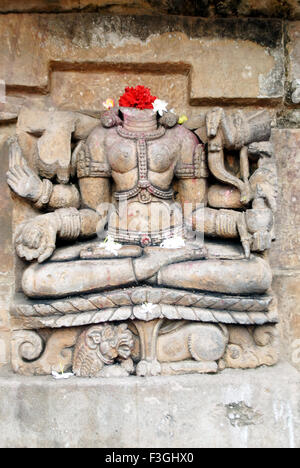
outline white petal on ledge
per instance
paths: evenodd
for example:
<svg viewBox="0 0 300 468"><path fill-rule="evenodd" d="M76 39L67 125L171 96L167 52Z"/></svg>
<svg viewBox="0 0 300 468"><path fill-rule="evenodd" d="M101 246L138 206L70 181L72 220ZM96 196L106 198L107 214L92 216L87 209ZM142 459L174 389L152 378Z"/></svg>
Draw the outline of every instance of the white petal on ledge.
<svg viewBox="0 0 300 468"><path fill-rule="evenodd" d="M55 371L52 371L52 375L54 379L59 380L64 379L68 379L74 376L74 374L72 373L59 373Z"/></svg>
<svg viewBox="0 0 300 468"><path fill-rule="evenodd" d="M176 249L185 247L185 241L183 238L179 237L172 237L174 238L167 239L161 243L160 247L162 248L171 249Z"/></svg>

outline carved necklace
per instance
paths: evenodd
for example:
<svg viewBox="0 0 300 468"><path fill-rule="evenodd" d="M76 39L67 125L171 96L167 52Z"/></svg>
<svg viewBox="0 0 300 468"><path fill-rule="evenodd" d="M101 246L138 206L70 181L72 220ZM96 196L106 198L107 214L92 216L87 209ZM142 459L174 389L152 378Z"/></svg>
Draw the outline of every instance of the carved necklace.
<svg viewBox="0 0 300 468"><path fill-rule="evenodd" d="M162 190L152 185L148 178L148 156L147 141L160 138L165 134L166 130L164 127L160 127L156 130L149 133L135 132L131 132L125 129L121 126L117 126L117 133L123 138L136 140L136 146L138 161L139 180L137 185L132 189L128 191L116 192L114 195L117 200L126 200L135 197L137 194L139 197L139 201L144 204L149 204L152 200L152 195L162 199L172 199L174 193L173 189L167 190Z"/></svg>
<svg viewBox="0 0 300 468"><path fill-rule="evenodd" d="M123 127L118 125L117 129L117 133L122 137L128 139L138 140L142 139L146 141L150 140L154 140L160 138L165 135L166 129L162 126L158 128L158 129L151 132L132 132L127 130Z"/></svg>

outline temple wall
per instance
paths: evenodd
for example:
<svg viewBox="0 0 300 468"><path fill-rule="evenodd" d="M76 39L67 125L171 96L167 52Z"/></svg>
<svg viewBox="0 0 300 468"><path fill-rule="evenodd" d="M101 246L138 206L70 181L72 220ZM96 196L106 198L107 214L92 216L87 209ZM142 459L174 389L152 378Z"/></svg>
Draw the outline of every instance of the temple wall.
<svg viewBox="0 0 300 468"><path fill-rule="evenodd" d="M31 0L25 4L15 1L1 1L0 10L0 226L0 366L9 363L10 332L16 325L10 318L9 310L12 297L19 287L19 279L22 263L15 258L12 242L14 226L29 214L25 204L12 195L6 184L5 174L8 168L7 139L14 134L19 110L25 100L33 101L38 105L50 100L56 107L92 113L100 109L105 98L118 96L126 85L143 84L150 87L153 94L167 100L177 113L189 115L188 128L197 128L197 116L213 106L221 106L229 110L236 108L247 110L266 108L273 116L273 138L278 164L280 187L277 221L277 239L270 254L274 275L274 287L279 303L282 356L300 370L300 196L299 181L300 159L300 110L294 84L295 80L300 79L300 27L298 2L237 2L237 9L220 8L223 2L198 2L198 7L193 9L193 2L182 2L187 8L177 6L179 2L150 0L129 2L115 1L61 1L51 2ZM263 3L264 7L250 8L248 3Z"/></svg>

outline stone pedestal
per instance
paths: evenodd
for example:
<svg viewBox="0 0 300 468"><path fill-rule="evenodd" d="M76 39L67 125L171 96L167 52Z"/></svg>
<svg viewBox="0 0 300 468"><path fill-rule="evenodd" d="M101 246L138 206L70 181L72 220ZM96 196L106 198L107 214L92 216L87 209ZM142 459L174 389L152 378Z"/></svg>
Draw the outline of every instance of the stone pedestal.
<svg viewBox="0 0 300 468"><path fill-rule="evenodd" d="M154 448L191 447L230 448L287 448L300 447L300 424L299 405L300 377L298 372L288 364L281 363L274 367L243 371L229 369L218 375L197 375L120 379L90 379L74 378L62 381L56 381L50 377L24 377L2 372L0 376L0 447L86 447L129 448L147 447Z"/></svg>

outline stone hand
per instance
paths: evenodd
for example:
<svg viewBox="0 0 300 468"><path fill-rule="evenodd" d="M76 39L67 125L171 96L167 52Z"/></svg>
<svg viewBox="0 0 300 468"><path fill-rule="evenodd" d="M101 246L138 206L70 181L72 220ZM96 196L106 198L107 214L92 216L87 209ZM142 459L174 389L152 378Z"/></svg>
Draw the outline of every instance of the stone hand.
<svg viewBox="0 0 300 468"><path fill-rule="evenodd" d="M59 219L54 213L39 216L32 220L26 222L19 226L17 230L15 240L17 253L21 258L25 258L27 261L36 260L41 263L48 259L53 253L56 247L56 238L60 228Z"/></svg>
<svg viewBox="0 0 300 468"><path fill-rule="evenodd" d="M10 145L9 164L9 170L7 173L7 182L11 189L18 195L23 198L25 198L35 202L38 200L42 192L42 182L38 176L30 169L22 155L21 150L17 142L15 141Z"/></svg>
<svg viewBox="0 0 300 468"><path fill-rule="evenodd" d="M244 240L242 241L242 245L244 252L245 258L249 259L250 257L250 242L248 240Z"/></svg>
<svg viewBox="0 0 300 468"><path fill-rule="evenodd" d="M253 234L251 250L254 251L260 252L271 249L272 235L271 233L267 231L262 231L264 232L258 231L260 232L256 232Z"/></svg>

